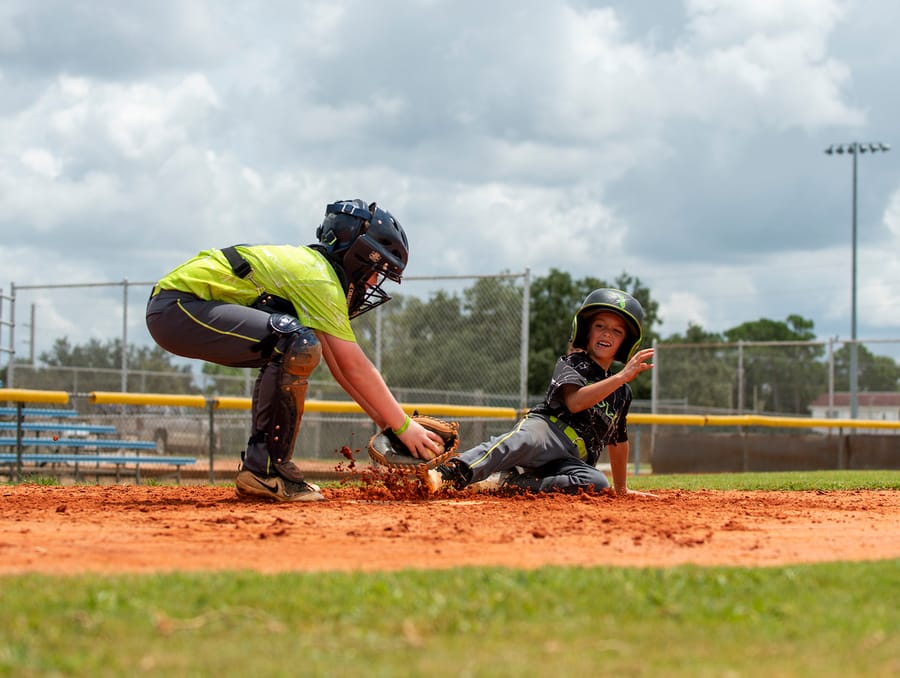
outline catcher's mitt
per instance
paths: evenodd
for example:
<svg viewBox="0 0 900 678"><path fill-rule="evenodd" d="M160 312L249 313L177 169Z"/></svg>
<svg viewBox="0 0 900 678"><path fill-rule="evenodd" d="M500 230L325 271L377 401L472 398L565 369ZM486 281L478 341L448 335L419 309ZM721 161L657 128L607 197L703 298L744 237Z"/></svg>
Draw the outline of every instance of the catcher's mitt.
<svg viewBox="0 0 900 678"><path fill-rule="evenodd" d="M368 444L368 451L371 458L379 464L391 468L411 470L418 467L423 466L430 469L440 465L455 456L459 443L458 422L449 422L431 416L412 414L411 419L430 431L437 433L443 441L444 451L438 454L432 459L427 461L414 456L412 453L391 429L387 428L373 435Z"/></svg>

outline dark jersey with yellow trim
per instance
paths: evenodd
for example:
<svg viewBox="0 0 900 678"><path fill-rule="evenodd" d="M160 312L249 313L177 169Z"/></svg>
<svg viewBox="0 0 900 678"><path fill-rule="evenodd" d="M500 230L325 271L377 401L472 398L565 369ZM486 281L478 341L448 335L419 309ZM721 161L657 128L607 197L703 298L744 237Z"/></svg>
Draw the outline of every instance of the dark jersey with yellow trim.
<svg viewBox="0 0 900 678"><path fill-rule="evenodd" d="M584 439L588 454L587 463L595 465L605 445L627 442L626 418L633 396L629 384L624 384L603 400L591 407L578 413L571 413L566 407L562 398L561 388L569 384L580 387L606 379L612 374L593 361L584 352L574 352L558 359L544 401L539 405L531 409L532 413L556 417L568 424Z"/></svg>

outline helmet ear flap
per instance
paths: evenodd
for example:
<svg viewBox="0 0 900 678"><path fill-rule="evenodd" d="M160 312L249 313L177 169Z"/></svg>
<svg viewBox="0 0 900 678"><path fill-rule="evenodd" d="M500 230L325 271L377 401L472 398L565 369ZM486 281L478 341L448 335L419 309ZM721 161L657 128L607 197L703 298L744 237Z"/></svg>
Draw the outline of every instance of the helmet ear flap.
<svg viewBox="0 0 900 678"><path fill-rule="evenodd" d="M570 338L570 343L573 348L578 348L582 349L586 348L588 330L594 317L599 310L589 309L587 311L577 313L573 319L572 328Z"/></svg>
<svg viewBox="0 0 900 678"><path fill-rule="evenodd" d="M330 254L340 256L350 247L357 238L365 232L372 214L361 199L339 201L326 205L325 217L316 230L316 240L327 248Z"/></svg>

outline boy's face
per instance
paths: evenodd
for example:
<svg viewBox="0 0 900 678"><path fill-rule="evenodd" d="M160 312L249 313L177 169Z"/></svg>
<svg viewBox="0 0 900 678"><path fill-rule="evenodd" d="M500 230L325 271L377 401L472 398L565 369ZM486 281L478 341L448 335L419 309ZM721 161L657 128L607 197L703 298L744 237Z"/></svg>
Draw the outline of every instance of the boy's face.
<svg viewBox="0 0 900 678"><path fill-rule="evenodd" d="M591 319L587 340L587 353L590 358L605 368L610 366L627 335L626 325L624 320L616 313L602 310Z"/></svg>

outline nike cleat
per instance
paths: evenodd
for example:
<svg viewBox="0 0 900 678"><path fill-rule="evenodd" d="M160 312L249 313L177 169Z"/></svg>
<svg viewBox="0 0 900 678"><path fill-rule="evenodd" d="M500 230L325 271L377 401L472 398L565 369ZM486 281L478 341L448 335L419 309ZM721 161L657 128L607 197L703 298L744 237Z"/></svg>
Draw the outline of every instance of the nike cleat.
<svg viewBox="0 0 900 678"><path fill-rule="evenodd" d="M291 481L278 476L262 476L247 470L241 470L236 477L236 486L237 494L242 497L257 497L280 502L303 502L322 501L326 498L321 494L318 487L304 481L300 482Z"/></svg>

